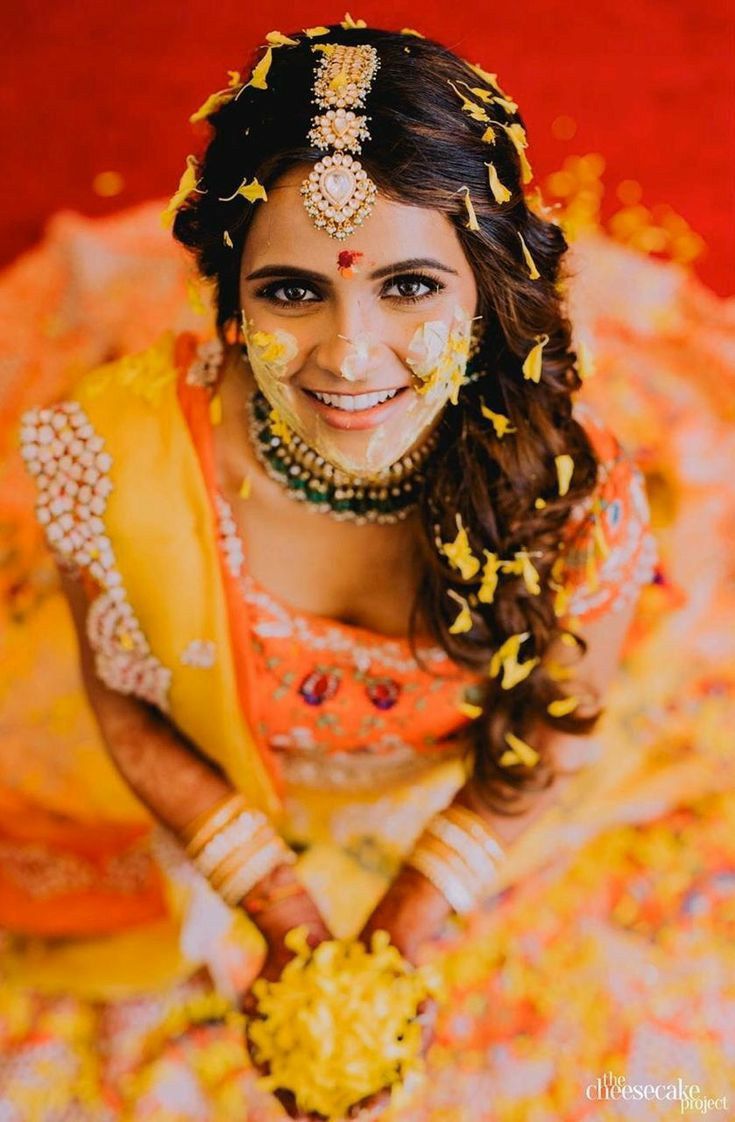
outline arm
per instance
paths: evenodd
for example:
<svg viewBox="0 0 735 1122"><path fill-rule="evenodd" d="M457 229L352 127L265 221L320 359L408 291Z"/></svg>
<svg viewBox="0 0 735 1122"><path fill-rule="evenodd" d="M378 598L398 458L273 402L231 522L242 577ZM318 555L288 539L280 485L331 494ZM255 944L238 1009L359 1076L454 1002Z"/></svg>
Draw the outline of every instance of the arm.
<svg viewBox="0 0 735 1122"><path fill-rule="evenodd" d="M94 671L94 657L85 630L87 598L80 582L61 571L61 583L69 604L76 629L84 687L110 758L128 785L159 821L179 837L194 818L206 813L226 796L236 792L227 777L155 709L134 698L117 693L103 684ZM306 890L272 904L252 917L270 945L280 943L284 933L296 924L307 923L316 941L329 936L319 913ZM245 910L256 897L261 899L274 889L297 882L291 867L284 863L257 883L240 901Z"/></svg>
<svg viewBox="0 0 735 1122"><path fill-rule="evenodd" d="M450 913L450 908L444 896L417 870L405 865L368 920L361 937L367 939L373 930L384 927L390 931L393 941L409 959L414 959L419 946L436 934ZM569 736L543 727L531 741L547 748L560 766L560 773L549 788L539 793L527 796L529 804L521 813L511 818L491 813L483 806L472 778L456 793L452 803L467 807L482 816L505 848L511 846L541 814L558 801L571 782L572 770L564 774L564 752L577 753L593 738ZM599 698L603 700L618 668L623 647L635 610L635 602L621 612L610 612L581 628L588 645L588 652L575 666L579 677L598 691ZM557 663L573 665L572 649L558 642L550 653Z"/></svg>

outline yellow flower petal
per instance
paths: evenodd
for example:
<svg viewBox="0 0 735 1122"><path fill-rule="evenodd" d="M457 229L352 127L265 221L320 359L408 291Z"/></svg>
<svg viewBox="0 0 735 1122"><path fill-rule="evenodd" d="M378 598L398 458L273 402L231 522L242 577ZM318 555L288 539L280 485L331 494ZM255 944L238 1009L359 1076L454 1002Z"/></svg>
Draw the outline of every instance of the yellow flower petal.
<svg viewBox="0 0 735 1122"><path fill-rule="evenodd" d="M224 230L223 239L225 245L229 248L233 248L233 243L230 235L228 230Z"/></svg>
<svg viewBox="0 0 735 1122"><path fill-rule="evenodd" d="M503 675L501 687L506 690L512 689L519 683L527 678L535 667L540 661L539 657L534 657L523 663L518 663L512 660L506 660L503 664Z"/></svg>
<svg viewBox="0 0 735 1122"><path fill-rule="evenodd" d="M353 29L364 28L367 26L365 21L361 19L354 20L348 11L346 12L343 21L341 21L341 27L344 29Z"/></svg>
<svg viewBox="0 0 735 1122"><path fill-rule="evenodd" d="M459 712L470 719L476 719L482 715L483 711L482 707L468 702L461 702L458 707Z"/></svg>
<svg viewBox="0 0 735 1122"><path fill-rule="evenodd" d="M405 27L401 29L401 34L410 35L421 38L426 38L422 34L411 28Z"/></svg>
<svg viewBox="0 0 735 1122"><path fill-rule="evenodd" d="M191 124L207 118L223 105L232 99L235 95L235 89L223 89L212 94L208 97L199 109L188 118Z"/></svg>
<svg viewBox="0 0 735 1122"><path fill-rule="evenodd" d="M558 480L560 497L567 494L574 469L574 462L572 457L567 454L562 454L554 458Z"/></svg>
<svg viewBox="0 0 735 1122"><path fill-rule="evenodd" d="M453 590L448 590L448 595L460 604L460 611L453 623L449 628L449 634L455 634L465 633L472 630L473 622L471 613L466 599L458 594Z"/></svg>
<svg viewBox="0 0 735 1122"><path fill-rule="evenodd" d="M497 73L493 73L485 71L478 63L472 64L464 60L470 69L490 85L503 97L504 94L498 83Z"/></svg>
<svg viewBox="0 0 735 1122"><path fill-rule="evenodd" d="M513 433L518 430L510 425L510 419L504 415L493 411L483 403L481 403L481 415L492 422L495 432L499 439L509 433Z"/></svg>
<svg viewBox="0 0 735 1122"><path fill-rule="evenodd" d="M580 702L579 698L572 696L552 701L547 707L547 711L551 716L558 717L566 715L570 713L579 706Z"/></svg>
<svg viewBox="0 0 735 1122"><path fill-rule="evenodd" d="M539 279L540 274L527 247L522 235L519 230L517 231L521 244L523 255L529 270L529 277L534 280Z"/></svg>
<svg viewBox="0 0 735 1122"><path fill-rule="evenodd" d="M299 41L282 34L280 31L269 31L266 36L266 41L273 47L293 45L294 46L299 46Z"/></svg>
<svg viewBox="0 0 735 1122"><path fill-rule="evenodd" d="M524 151L520 150L518 154L520 159L522 184L525 185L532 181L534 174L531 166Z"/></svg>
<svg viewBox="0 0 735 1122"><path fill-rule="evenodd" d="M252 490L252 483L249 476L245 476L243 479L239 489L239 496L243 499L249 498Z"/></svg>
<svg viewBox="0 0 735 1122"><path fill-rule="evenodd" d="M541 509L545 508L547 504L545 500L541 497L537 497L534 504L536 509Z"/></svg>
<svg viewBox="0 0 735 1122"><path fill-rule="evenodd" d="M461 514L456 514L456 523L459 531L453 542L442 544L441 550L448 559L451 566L459 571L464 579L471 579L480 570L480 561L472 554L467 533L462 524Z"/></svg>
<svg viewBox="0 0 735 1122"><path fill-rule="evenodd" d="M266 78L272 63L272 49L270 46L263 57L253 69L251 76L244 88L251 87L258 89L268 89Z"/></svg>
<svg viewBox="0 0 735 1122"><path fill-rule="evenodd" d="M482 141L488 143L494 143L496 139L496 133L492 126L488 126L484 132L481 138Z"/></svg>
<svg viewBox="0 0 735 1122"><path fill-rule="evenodd" d="M489 673L490 677L496 677L500 670L501 666L505 660L515 660L519 651L520 646L530 634L530 632L525 632L521 633L517 633L509 637L493 655L490 662Z"/></svg>
<svg viewBox="0 0 735 1122"><path fill-rule="evenodd" d="M325 26L320 25L315 27L305 28L304 31L305 35L309 38L313 38L329 34L329 28Z"/></svg>
<svg viewBox="0 0 735 1122"><path fill-rule="evenodd" d="M220 394L215 394L210 401L209 410L210 420L213 425L219 425L222 420L222 400Z"/></svg>
<svg viewBox="0 0 735 1122"><path fill-rule="evenodd" d="M471 198L469 189L466 185L459 189L465 192L465 204L468 215L468 221L466 224L466 228L475 231L479 230L480 228Z"/></svg>
<svg viewBox="0 0 735 1122"><path fill-rule="evenodd" d="M543 347L549 342L549 336L545 334L540 336L535 336L537 342L527 355L522 367L522 371L525 379L540 383L542 367L542 355Z"/></svg>
<svg viewBox="0 0 735 1122"><path fill-rule="evenodd" d="M492 98L493 102L501 106L508 114L512 114L518 111L518 104L511 99L498 96Z"/></svg>
<svg viewBox="0 0 735 1122"><path fill-rule="evenodd" d="M528 767L534 767L540 758L539 753L531 746L511 732L506 732L505 737L506 742L510 745L510 750L505 752L500 758L499 763L503 766L507 766L520 763Z"/></svg>
<svg viewBox="0 0 735 1122"><path fill-rule="evenodd" d="M270 428L272 435L281 439L288 444L292 438L291 430L275 409L272 409L269 414Z"/></svg>
<svg viewBox="0 0 735 1122"><path fill-rule="evenodd" d="M462 109L470 115L475 120L482 122L488 122L489 118L484 108L465 96L450 79L448 83L457 95L462 100Z"/></svg>
<svg viewBox="0 0 735 1122"><path fill-rule="evenodd" d="M219 201L231 201L239 195L251 203L260 200L267 200L267 194L264 187L260 184L256 177L249 184L245 178L240 185L232 195L227 197L219 197Z"/></svg>
<svg viewBox="0 0 735 1122"><path fill-rule="evenodd" d="M167 226L171 224L176 212L196 187L197 181L198 163L195 156L189 154L186 158L186 167L181 177L176 191L161 215L162 225Z"/></svg>
<svg viewBox="0 0 735 1122"><path fill-rule="evenodd" d="M498 572L500 567L500 563L496 553L484 550L484 555L486 560L483 569L480 588L477 594L478 600L483 603L491 603L493 602L498 582Z"/></svg>
<svg viewBox="0 0 735 1122"><path fill-rule="evenodd" d="M512 193L508 188L503 185L499 179L497 171L493 163L484 163L488 170L489 183L495 200L500 204L507 202L512 197Z"/></svg>

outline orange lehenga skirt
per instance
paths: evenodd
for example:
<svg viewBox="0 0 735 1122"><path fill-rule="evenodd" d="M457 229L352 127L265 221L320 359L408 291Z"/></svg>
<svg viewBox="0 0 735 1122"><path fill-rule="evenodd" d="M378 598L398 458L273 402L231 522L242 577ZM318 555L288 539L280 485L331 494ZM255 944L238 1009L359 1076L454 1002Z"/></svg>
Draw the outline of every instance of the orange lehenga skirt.
<svg viewBox="0 0 735 1122"><path fill-rule="evenodd" d="M607 421L644 472L660 560L656 581L644 588L601 731L602 759L586 775L583 797L550 813L521 850L516 881L468 921L449 925L431 955L440 964L453 996L442 1009L425 1079L408 1104L385 1113L386 1122L542 1122L673 1117L680 1105L662 1097L639 1103L601 1098L596 1083L622 1077L630 1084L697 1084L702 1095L731 1110L735 1071L735 662L732 465L735 460L732 303L716 299L680 267L650 260L589 229L573 242L572 320L596 365L583 396ZM123 824L135 801L99 757L97 737L78 684L71 628L32 514L33 494L13 442L22 409L62 395L78 374L106 358L144 348L165 328L203 330L205 313L183 260L161 229L155 202L100 222L64 213L51 220L44 240L0 277L0 329L5 345L0 433L2 524L8 532L0 576L5 597L0 717L0 857L10 871L3 888L22 878L32 937L11 922L0 940L0 1103L7 1119L76 1122L230 1122L273 1122L286 1116L276 1101L256 1086L235 1021L228 1017L227 985L242 963L229 918L203 910L162 839L152 860L145 827ZM346 899L369 885L351 880L337 848L314 858L313 884L339 882ZM69 844L69 822L80 816L79 769L85 772L86 813L103 819L113 799L118 822L92 836L82 823ZM92 862L106 869L106 894L84 893L84 869ZM70 914L58 907L72 882L80 938L68 938ZM68 844L55 869L44 860L64 822ZM137 910L121 906L127 887L134 889Z"/></svg>

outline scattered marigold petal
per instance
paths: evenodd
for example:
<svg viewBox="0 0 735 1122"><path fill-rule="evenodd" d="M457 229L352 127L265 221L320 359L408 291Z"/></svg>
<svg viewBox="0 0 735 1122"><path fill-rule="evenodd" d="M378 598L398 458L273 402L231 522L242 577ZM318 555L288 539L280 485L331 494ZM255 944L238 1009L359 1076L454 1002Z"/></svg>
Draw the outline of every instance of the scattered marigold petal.
<svg viewBox="0 0 735 1122"><path fill-rule="evenodd" d="M485 122L490 121L487 113L483 107L465 96L450 79L448 83L457 95L462 100L462 109L470 115L475 121Z"/></svg>
<svg viewBox="0 0 735 1122"><path fill-rule="evenodd" d="M540 274L531 255L520 231L517 231L521 244L523 255L529 270L529 277L534 280L539 279Z"/></svg>
<svg viewBox="0 0 735 1122"><path fill-rule="evenodd" d="M366 22L361 19L354 20L348 11L346 12L343 21L341 21L341 27L344 29L353 29L366 28Z"/></svg>
<svg viewBox="0 0 735 1122"><path fill-rule="evenodd" d="M425 36L420 33L416 30L412 28L405 27L401 29L401 34L410 35L420 38L425 38Z"/></svg>
<svg viewBox="0 0 735 1122"><path fill-rule="evenodd" d="M458 709L461 714L472 720L476 719L482 715L483 711L482 707L468 702L463 702L459 704Z"/></svg>
<svg viewBox="0 0 735 1122"><path fill-rule="evenodd" d="M216 92L210 95L200 107L197 111L190 115L189 122L194 123L206 119L235 96L235 90L227 88Z"/></svg>
<svg viewBox="0 0 735 1122"><path fill-rule="evenodd" d="M266 78L272 63L272 48L268 47L267 51L263 57L254 68L250 78L243 88L252 87L258 89L268 89Z"/></svg>
<svg viewBox="0 0 735 1122"><path fill-rule="evenodd" d="M496 201L500 204L507 202L512 196L511 190L504 186L499 179L497 171L493 163L484 163L488 170L488 177L491 190Z"/></svg>
<svg viewBox="0 0 735 1122"><path fill-rule="evenodd" d="M186 167L181 177L176 191L161 215L162 225L169 226L173 220L175 213L196 187L197 179L198 163L195 156L190 155L186 157Z"/></svg>
<svg viewBox="0 0 735 1122"><path fill-rule="evenodd" d="M505 96L503 91L498 84L498 80L497 73L492 73L485 70L477 63L472 64L465 60L463 60L475 74L482 78L485 82L494 88L501 96Z"/></svg>
<svg viewBox="0 0 735 1122"><path fill-rule="evenodd" d="M500 568L500 563L496 553L484 549L485 563L483 570L481 580L481 584L477 594L478 600L483 603L493 603L498 581L498 572Z"/></svg>
<svg viewBox="0 0 735 1122"><path fill-rule="evenodd" d="M560 717L569 714L580 705L580 699L574 696L564 698L553 701L547 706L547 711L551 716Z"/></svg>
<svg viewBox="0 0 735 1122"><path fill-rule="evenodd" d="M255 177L249 184L245 178L232 195L227 197L219 197L218 201L228 202L239 196L241 196L251 203L260 200L267 200L267 194L264 188Z"/></svg>
<svg viewBox="0 0 735 1122"><path fill-rule="evenodd" d="M468 221L466 224L466 228L477 232L480 228L471 198L469 189L466 185L459 189L465 192L465 204L468 215Z"/></svg>
<svg viewBox="0 0 735 1122"><path fill-rule="evenodd" d="M282 34L280 31L269 31L266 36L266 40L272 47L285 46L299 46L299 41Z"/></svg>
<svg viewBox="0 0 735 1122"><path fill-rule="evenodd" d="M304 29L304 34L309 38L313 38L329 34L329 28L321 25Z"/></svg>
<svg viewBox="0 0 735 1122"><path fill-rule="evenodd" d="M458 529L457 535L453 542L442 544L441 550L448 559L451 566L459 571L464 579L471 579L480 570L480 563L471 550L466 529L462 525L461 515L457 513L456 522Z"/></svg>
<svg viewBox="0 0 735 1122"><path fill-rule="evenodd" d="M466 599L450 589L448 595L460 604L460 611L452 624L448 629L450 634L456 634L465 633L471 631L473 624L471 612Z"/></svg>
<svg viewBox="0 0 735 1122"><path fill-rule="evenodd" d="M497 96L491 98L493 102L501 106L508 114L512 114L518 111L518 104L511 99Z"/></svg>
<svg viewBox="0 0 735 1122"><path fill-rule="evenodd" d="M225 245L229 248L233 248L233 243L230 235L228 230L224 230L223 239Z"/></svg>
<svg viewBox="0 0 735 1122"><path fill-rule="evenodd" d="M574 469L574 460L569 454L563 454L554 457L558 480L560 497L567 494Z"/></svg>
<svg viewBox="0 0 735 1122"><path fill-rule="evenodd" d="M490 677L496 677L499 672L502 665L505 660L511 660L515 661L521 645L530 634L530 632L525 632L521 633L517 633L509 637L493 655L490 662L489 673Z"/></svg>
<svg viewBox="0 0 735 1122"><path fill-rule="evenodd" d="M502 767L520 763L528 767L534 767L540 758L539 753L531 746L511 732L505 732L505 741L510 745L510 750L503 753L499 761Z"/></svg>
<svg viewBox="0 0 735 1122"><path fill-rule="evenodd" d="M493 126L488 126L484 132L481 138L482 141L488 143L495 143L496 137L496 131L491 127Z"/></svg>
<svg viewBox="0 0 735 1122"><path fill-rule="evenodd" d="M483 403L481 403L481 415L492 422L496 434L500 440L505 434L517 432L517 428L510 426L510 419L504 415L493 411Z"/></svg>
<svg viewBox="0 0 735 1122"><path fill-rule="evenodd" d="M543 347L549 342L549 337L546 333L540 336L535 336L536 343L529 352L525 359L522 367L522 371L525 379L540 383L542 368L542 355Z"/></svg>
<svg viewBox="0 0 735 1122"><path fill-rule="evenodd" d="M252 482L249 476L245 476L241 483L238 494L242 499L246 499L250 497L252 489Z"/></svg>
<svg viewBox="0 0 735 1122"><path fill-rule="evenodd" d="M547 504L545 500L541 497L537 497L535 501L534 505L536 509L541 509L545 508Z"/></svg>

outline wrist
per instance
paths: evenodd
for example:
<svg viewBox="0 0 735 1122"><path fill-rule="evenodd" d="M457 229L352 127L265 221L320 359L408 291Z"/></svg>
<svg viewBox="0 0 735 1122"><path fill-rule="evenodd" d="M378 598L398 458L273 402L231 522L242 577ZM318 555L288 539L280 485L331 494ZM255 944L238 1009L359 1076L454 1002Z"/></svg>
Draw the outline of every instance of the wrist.
<svg viewBox="0 0 735 1122"><path fill-rule="evenodd" d="M319 911L307 890L294 874L292 866L282 863L256 883L241 900L239 905L269 942L282 941L287 932L296 926L305 925L309 931L309 941L327 938L329 934Z"/></svg>

